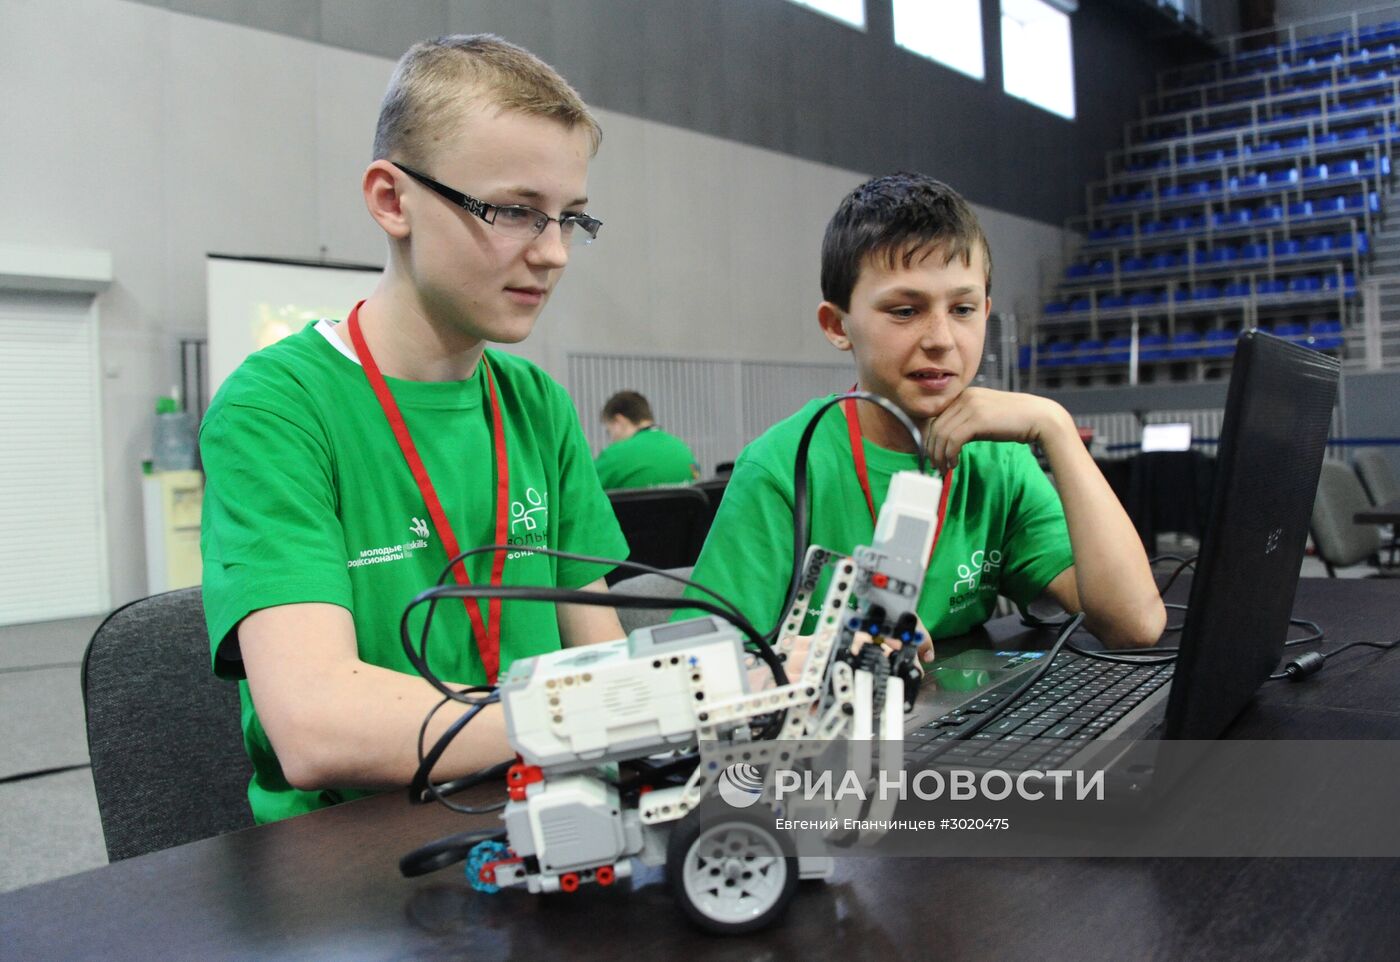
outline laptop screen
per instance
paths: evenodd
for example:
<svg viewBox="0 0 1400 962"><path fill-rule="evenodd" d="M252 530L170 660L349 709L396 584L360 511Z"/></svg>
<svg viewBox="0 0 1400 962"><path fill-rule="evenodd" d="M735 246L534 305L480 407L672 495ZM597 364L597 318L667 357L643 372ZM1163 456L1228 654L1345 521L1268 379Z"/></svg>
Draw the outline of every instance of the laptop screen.
<svg viewBox="0 0 1400 962"><path fill-rule="evenodd" d="M1189 451L1192 443L1192 433L1191 424L1184 423L1169 423L1147 424L1142 427L1141 452L1172 451Z"/></svg>
<svg viewBox="0 0 1400 962"><path fill-rule="evenodd" d="M1219 444L1218 466L1210 519L1197 563L1168 704L1165 735L1170 738L1211 739L1219 736L1276 668L1283 652L1337 391L1340 363L1333 358L1251 329L1239 337Z"/></svg>

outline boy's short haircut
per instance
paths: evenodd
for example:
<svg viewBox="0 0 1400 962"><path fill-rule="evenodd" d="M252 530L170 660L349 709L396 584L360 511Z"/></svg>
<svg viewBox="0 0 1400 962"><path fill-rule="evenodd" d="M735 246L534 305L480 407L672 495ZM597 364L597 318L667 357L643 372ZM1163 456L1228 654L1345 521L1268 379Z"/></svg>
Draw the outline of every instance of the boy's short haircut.
<svg viewBox="0 0 1400 962"><path fill-rule="evenodd" d="M616 393L605 403L601 416L605 421L620 415L635 424L654 420L651 406L645 397L636 391L627 390Z"/></svg>
<svg viewBox="0 0 1400 962"><path fill-rule="evenodd" d="M975 245L980 245L986 268L986 294L990 296L992 264L989 244L973 210L957 191L940 181L919 173L900 172L868 180L853 190L841 202L826 229L821 252L821 283L823 298L843 310L850 310L850 298L866 259L884 256L892 269L900 260L908 268L920 253L942 246L946 264L957 257L970 266Z"/></svg>
<svg viewBox="0 0 1400 962"><path fill-rule="evenodd" d="M400 58L382 103L374 143L374 159L392 159L412 164L426 164L432 143L452 131L460 120L463 109L477 103L494 104L497 108L555 120L570 129L583 125L590 137L592 153L597 151L602 138L601 127L573 87L550 66L526 50L490 34L446 36L417 43Z"/></svg>

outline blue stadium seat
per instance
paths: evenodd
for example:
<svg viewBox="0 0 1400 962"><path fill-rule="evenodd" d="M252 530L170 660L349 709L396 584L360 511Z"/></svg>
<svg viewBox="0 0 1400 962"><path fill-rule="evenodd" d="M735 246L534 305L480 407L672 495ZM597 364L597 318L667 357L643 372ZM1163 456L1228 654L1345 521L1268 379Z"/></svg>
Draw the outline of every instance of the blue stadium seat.
<svg viewBox="0 0 1400 962"><path fill-rule="evenodd" d="M1206 332L1204 336L1207 345L1201 352L1203 356L1229 356L1233 354L1237 337L1237 332L1223 329L1215 329Z"/></svg>
<svg viewBox="0 0 1400 962"><path fill-rule="evenodd" d="M1338 287L1338 280L1336 274L1332 273L1327 275L1320 280L1320 289L1335 291ZM1355 275L1351 272L1346 272L1343 277L1342 281L1345 291L1349 293L1355 291Z"/></svg>
<svg viewBox="0 0 1400 962"><path fill-rule="evenodd" d="M1104 359L1103 351L1104 343L1100 340L1087 339L1079 342L1078 347L1078 364L1096 364L1103 363Z"/></svg>
<svg viewBox="0 0 1400 962"><path fill-rule="evenodd" d="M1166 360L1170 353L1167 347L1168 337L1163 334L1149 334L1140 336L1139 341L1139 359L1146 362Z"/></svg>
<svg viewBox="0 0 1400 962"><path fill-rule="evenodd" d="M1267 244L1263 242L1251 242L1241 246L1239 254L1241 260L1249 260L1264 259L1268 257L1269 249Z"/></svg>
<svg viewBox="0 0 1400 962"><path fill-rule="evenodd" d="M1092 262L1089 266L1089 273L1093 275L1111 275L1114 271L1114 265L1112 261L1108 259L1099 259Z"/></svg>
<svg viewBox="0 0 1400 962"><path fill-rule="evenodd" d="M1120 261L1120 270L1124 272L1138 272L1146 269L1147 265L1146 259L1134 256L1125 258Z"/></svg>
<svg viewBox="0 0 1400 962"><path fill-rule="evenodd" d="M1304 325L1300 323L1285 323L1276 325L1273 334L1278 337L1291 340L1298 339L1306 336L1306 329Z"/></svg>
<svg viewBox="0 0 1400 962"><path fill-rule="evenodd" d="M1331 166L1331 176L1349 176L1358 173L1359 169L1359 163L1357 159L1353 158L1335 162Z"/></svg>
<svg viewBox="0 0 1400 962"><path fill-rule="evenodd" d="M1080 312L1090 310L1091 306L1091 300L1087 297L1082 296L1075 298L1068 303L1067 312Z"/></svg>
<svg viewBox="0 0 1400 962"><path fill-rule="evenodd" d="M1251 290L1251 286L1248 280L1236 281L1226 285L1223 292L1224 297L1248 297Z"/></svg>
<svg viewBox="0 0 1400 962"><path fill-rule="evenodd" d="M1126 363L1130 360L1131 336L1118 336L1107 340L1106 344L1107 352L1104 360L1108 363Z"/></svg>
<svg viewBox="0 0 1400 962"><path fill-rule="evenodd" d="M1106 240L1112 236L1111 231L1107 228L1091 228L1088 233L1089 240L1094 241Z"/></svg>
<svg viewBox="0 0 1400 962"><path fill-rule="evenodd" d="M1159 252L1151 257L1148 261L1149 268L1156 270L1166 269L1174 266L1174 255L1164 252Z"/></svg>
<svg viewBox="0 0 1400 962"><path fill-rule="evenodd" d="M1043 345L1045 352L1040 362L1044 366L1051 367L1068 365L1075 362L1074 351L1074 343L1062 341Z"/></svg>
<svg viewBox="0 0 1400 962"><path fill-rule="evenodd" d="M1030 366L1031 354L1031 347L1028 345L1022 345L1018 347L1018 368L1021 370L1028 370Z"/></svg>
<svg viewBox="0 0 1400 962"><path fill-rule="evenodd" d="M1160 197L1172 197L1180 195L1183 189L1180 185L1174 184L1163 185L1159 190Z"/></svg>
<svg viewBox="0 0 1400 962"><path fill-rule="evenodd" d="M1287 286L1290 292L1299 293L1315 292L1323 289L1323 283L1322 278L1312 275L1303 275L1292 278Z"/></svg>
<svg viewBox="0 0 1400 962"><path fill-rule="evenodd" d="M1344 345L1345 339L1342 333L1343 327L1341 321L1335 320L1328 321L1314 321L1309 326L1309 333L1312 341L1311 346L1323 351L1340 349Z"/></svg>
<svg viewBox="0 0 1400 962"><path fill-rule="evenodd" d="M1193 290L1191 295L1192 299L1198 301L1215 299L1221 296L1220 289L1215 285L1207 284L1198 287Z"/></svg>
<svg viewBox="0 0 1400 962"><path fill-rule="evenodd" d="M1288 204L1288 212L1291 217L1307 217L1313 215L1313 203L1309 200L1295 202Z"/></svg>
<svg viewBox="0 0 1400 962"><path fill-rule="evenodd" d="M1260 295L1275 294L1285 292L1287 288L1287 284L1284 280L1278 279L1267 279L1261 280L1257 283L1257 292Z"/></svg>
<svg viewBox="0 0 1400 962"><path fill-rule="evenodd" d="M1268 180L1270 184L1295 183L1298 181L1298 170L1295 168L1287 168L1273 171L1268 174Z"/></svg>
<svg viewBox="0 0 1400 962"><path fill-rule="evenodd" d="M1201 335L1194 331L1179 331L1171 337L1170 353L1174 358L1184 360L1204 356L1204 346L1200 343Z"/></svg>
<svg viewBox="0 0 1400 962"><path fill-rule="evenodd" d="M1090 276L1090 266L1082 263L1076 263L1069 266L1065 271L1065 275L1068 279L1072 279Z"/></svg>
<svg viewBox="0 0 1400 962"><path fill-rule="evenodd" d="M1314 208L1315 212L1338 212L1346 210L1346 198L1339 195L1318 201L1314 201Z"/></svg>
<svg viewBox="0 0 1400 962"><path fill-rule="evenodd" d="M1326 179L1329 175L1328 166L1324 164L1304 167L1301 175L1304 180L1321 180Z"/></svg>
<svg viewBox="0 0 1400 962"><path fill-rule="evenodd" d="M1283 206L1275 204L1265 204L1255 209L1252 217L1255 222L1268 221L1281 219L1283 215Z"/></svg>
<svg viewBox="0 0 1400 962"><path fill-rule="evenodd" d="M1288 238L1284 238L1274 242L1273 249L1275 256L1283 256L1294 255L1300 253L1302 249L1301 243L1298 239Z"/></svg>
<svg viewBox="0 0 1400 962"><path fill-rule="evenodd" d="M1316 235L1308 238L1304 241L1303 250L1307 252L1314 253L1331 250L1332 246L1332 236L1323 234L1325 235Z"/></svg>
<svg viewBox="0 0 1400 962"><path fill-rule="evenodd" d="M1136 291L1128 297L1128 306L1149 306L1158 303L1162 300L1162 296L1156 292L1150 291Z"/></svg>
<svg viewBox="0 0 1400 962"><path fill-rule="evenodd" d="M1100 297L1098 303L1100 310L1112 310L1121 308L1127 306L1127 299L1126 295L1120 294L1108 294Z"/></svg>

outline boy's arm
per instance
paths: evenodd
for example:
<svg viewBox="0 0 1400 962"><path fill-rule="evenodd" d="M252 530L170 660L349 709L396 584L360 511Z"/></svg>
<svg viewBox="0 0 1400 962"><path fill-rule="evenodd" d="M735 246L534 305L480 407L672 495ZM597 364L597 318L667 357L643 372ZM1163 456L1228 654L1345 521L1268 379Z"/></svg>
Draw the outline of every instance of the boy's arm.
<svg viewBox="0 0 1400 962"><path fill-rule="evenodd" d="M1086 626L1109 647L1138 647L1156 644L1166 623L1166 615L1140 538L1118 499L1092 459L1066 409L1044 397L969 387L936 418L930 433L930 452L936 466L945 470L955 464L962 445L977 439L1041 444L1055 476L1068 528L1075 563L1052 580L1046 590L1069 612L1084 610Z"/></svg>
<svg viewBox="0 0 1400 962"><path fill-rule="evenodd" d="M568 647L593 644L620 639L626 637L614 608L574 604L558 604L557 617L562 645ZM605 579L600 578L580 590L608 594Z"/></svg>
<svg viewBox="0 0 1400 962"><path fill-rule="evenodd" d="M299 790L330 787L393 788L409 785L417 765L416 740L424 718L442 696L421 678L365 663L358 657L354 623L348 610L333 604L301 603L262 609L249 614L236 629L249 687L260 719L288 781ZM510 758L501 706L488 706L472 721L466 733L454 740L434 769L435 781L454 778ZM424 738L428 747L462 714L463 706L444 706L434 717Z"/></svg>

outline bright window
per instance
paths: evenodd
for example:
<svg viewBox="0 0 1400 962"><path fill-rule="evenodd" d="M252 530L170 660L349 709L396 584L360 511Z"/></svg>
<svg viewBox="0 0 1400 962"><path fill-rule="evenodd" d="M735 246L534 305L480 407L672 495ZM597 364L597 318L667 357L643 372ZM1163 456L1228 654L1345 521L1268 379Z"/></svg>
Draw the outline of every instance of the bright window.
<svg viewBox="0 0 1400 962"><path fill-rule="evenodd" d="M893 0L894 39L897 44L978 80L985 78L981 0Z"/></svg>
<svg viewBox="0 0 1400 962"><path fill-rule="evenodd" d="M1002 53L1004 88L1007 93L1068 119L1075 118L1075 102L1071 29L1069 16L1041 0L1001 0Z"/></svg>
<svg viewBox="0 0 1400 962"><path fill-rule="evenodd" d="M866 25L865 14L865 0L790 0L790 2L816 10L844 23L864 31Z"/></svg>

